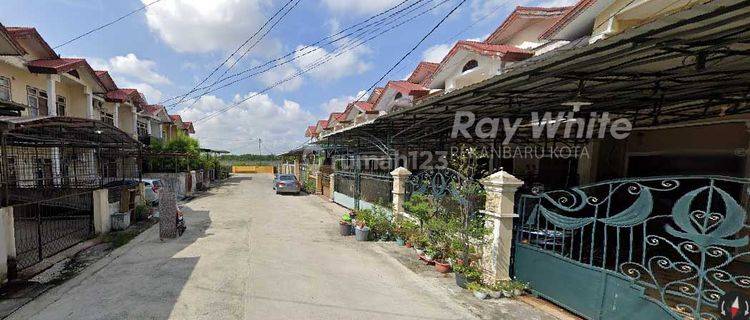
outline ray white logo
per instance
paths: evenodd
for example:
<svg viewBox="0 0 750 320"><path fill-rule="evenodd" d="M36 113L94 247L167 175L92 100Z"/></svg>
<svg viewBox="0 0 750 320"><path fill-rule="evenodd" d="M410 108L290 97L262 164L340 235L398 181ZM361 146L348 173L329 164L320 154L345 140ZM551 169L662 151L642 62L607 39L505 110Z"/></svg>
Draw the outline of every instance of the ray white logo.
<svg viewBox="0 0 750 320"><path fill-rule="evenodd" d="M608 134L615 139L624 139L629 136L633 126L629 119L621 118L613 119L607 111L601 114L592 111L588 117L575 117L575 111L559 112L555 115L551 112L546 112L540 115L537 111L531 113L530 121L524 122L524 118L496 118L484 117L478 120L473 112L462 111L456 112L452 129L451 138L458 138L459 134L464 138L495 139L501 131L503 135L503 144L508 145L521 129L530 130L532 139L539 139L543 137L551 139L560 137L565 138L605 138Z"/></svg>

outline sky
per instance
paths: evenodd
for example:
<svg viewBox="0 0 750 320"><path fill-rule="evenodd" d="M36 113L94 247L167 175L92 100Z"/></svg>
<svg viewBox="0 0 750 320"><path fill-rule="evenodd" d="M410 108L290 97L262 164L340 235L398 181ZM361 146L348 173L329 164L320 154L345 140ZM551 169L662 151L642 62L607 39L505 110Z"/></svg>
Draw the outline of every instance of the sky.
<svg viewBox="0 0 750 320"><path fill-rule="evenodd" d="M170 114L180 114L185 121L193 121L201 147L228 150L234 153L281 153L305 144L304 129L334 111L342 111L347 103L359 97L451 10L461 0L429 0L420 12L435 6L431 11L351 50L346 51L322 64L314 64L350 39L343 39L328 46L311 46L322 38L334 39L338 32L396 5L403 0L301 0L269 33L239 60L239 54L230 59L206 84L211 83L233 65L226 75L231 75L296 51L296 60L206 94L196 101L191 100L169 107ZM187 93L208 75L285 4L287 0L162 0L114 24L55 50L63 57L84 57L96 69L107 69L121 88L136 88L145 95L149 103L157 103ZM0 22L6 26L24 26L35 27L53 48L97 26L104 24L155 0L3 0L0 4ZM550 6L570 5L573 0L466 0L421 46L382 81L405 79L421 60L439 62L455 42L463 39L482 40L495 30L517 5ZM256 37L240 50L240 54L255 42ZM246 75L257 73L258 69L251 69ZM164 102L168 106L179 100Z"/></svg>

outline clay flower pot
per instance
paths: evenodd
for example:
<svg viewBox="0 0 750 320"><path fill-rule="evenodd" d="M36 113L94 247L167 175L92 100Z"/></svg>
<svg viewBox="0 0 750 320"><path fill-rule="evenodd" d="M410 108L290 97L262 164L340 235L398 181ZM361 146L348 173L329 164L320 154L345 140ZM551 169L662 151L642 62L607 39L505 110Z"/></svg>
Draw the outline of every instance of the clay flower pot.
<svg viewBox="0 0 750 320"><path fill-rule="evenodd" d="M435 270L440 273L448 273L451 271L451 267L450 264L444 262L436 261L435 262Z"/></svg>
<svg viewBox="0 0 750 320"><path fill-rule="evenodd" d="M410 242L406 242L405 245L406 248L412 248L413 246Z"/></svg>

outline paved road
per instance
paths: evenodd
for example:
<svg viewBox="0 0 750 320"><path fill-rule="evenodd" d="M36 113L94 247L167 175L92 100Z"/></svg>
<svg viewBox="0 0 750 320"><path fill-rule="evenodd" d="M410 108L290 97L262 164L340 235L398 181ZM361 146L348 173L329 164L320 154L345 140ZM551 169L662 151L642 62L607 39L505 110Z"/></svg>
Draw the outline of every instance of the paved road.
<svg viewBox="0 0 750 320"><path fill-rule="evenodd" d="M14 314L15 319L112 319L116 318L145 319L458 319L470 316L439 292L422 282L417 276L373 250L372 246L337 236L336 216L342 212L316 196L277 196L271 190L271 175L235 176L223 186L212 190L213 194L193 200L186 207L190 209L186 216L188 230L181 238L162 242L158 238L158 231L153 228L89 268L84 273L47 293Z"/></svg>

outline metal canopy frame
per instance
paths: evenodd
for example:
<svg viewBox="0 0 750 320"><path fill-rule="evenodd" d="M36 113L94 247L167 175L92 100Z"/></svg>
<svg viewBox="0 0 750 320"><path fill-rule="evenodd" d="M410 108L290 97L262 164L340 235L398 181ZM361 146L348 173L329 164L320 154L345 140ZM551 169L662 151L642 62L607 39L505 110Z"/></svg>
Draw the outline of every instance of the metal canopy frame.
<svg viewBox="0 0 750 320"><path fill-rule="evenodd" d="M503 138L489 140L450 138L455 111L471 111L478 117L495 117L522 118L524 126L530 123L531 111L548 112L571 111L571 106L562 106L563 102L585 99L593 104L581 108L579 115L607 112L613 117L627 117L636 128L745 114L750 111L750 31L750 2L735 0L716 0L664 17L589 45L587 39L580 39L556 50L516 64L503 74L467 87L420 101L413 107L395 111L368 124L323 136L319 144L355 147L361 151L380 151L407 148L411 150L430 149L463 143L493 143ZM529 132L519 132L517 143L525 143Z"/></svg>

